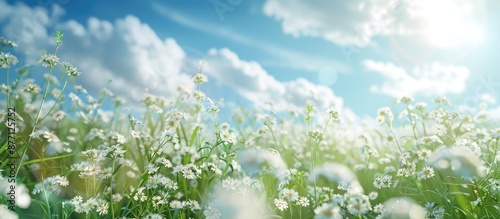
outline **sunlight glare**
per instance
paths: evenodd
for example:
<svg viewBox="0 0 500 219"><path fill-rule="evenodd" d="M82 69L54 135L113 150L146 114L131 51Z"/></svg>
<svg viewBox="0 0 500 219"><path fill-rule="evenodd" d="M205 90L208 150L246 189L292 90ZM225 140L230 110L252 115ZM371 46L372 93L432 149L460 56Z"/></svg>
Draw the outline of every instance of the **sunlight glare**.
<svg viewBox="0 0 500 219"><path fill-rule="evenodd" d="M454 47L466 43L470 43L479 42L482 38L483 33L482 29L474 24L469 18L471 17L473 8L470 4L459 5L449 0L440 0L436 1L423 1L421 7L426 22L425 35L432 44L437 47Z"/></svg>

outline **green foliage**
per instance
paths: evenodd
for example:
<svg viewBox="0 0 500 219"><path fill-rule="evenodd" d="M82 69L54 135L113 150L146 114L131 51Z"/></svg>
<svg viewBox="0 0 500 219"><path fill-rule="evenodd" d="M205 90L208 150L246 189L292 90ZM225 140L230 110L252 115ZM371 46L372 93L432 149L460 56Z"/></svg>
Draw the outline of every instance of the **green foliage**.
<svg viewBox="0 0 500 219"><path fill-rule="evenodd" d="M141 101L141 115L127 113L125 101L105 88L95 98L79 85L69 87L67 81L80 74L75 67L57 58L57 49L62 43L63 33L57 32L55 38L57 46L53 55L43 54L38 63L50 72L41 83L27 77L33 65L21 67L22 71L12 83L8 77L11 73L9 69L17 63L17 58L2 51L15 46L13 42L2 38L1 61L2 71L6 71L8 84L0 86L4 97L2 107L16 109L0 113L1 129L0 154L3 179L0 184L1 188L17 187L16 213L22 218L101 218L236 218L239 213L256 218L369 218L402 217L409 212L429 218L493 218L499 214L500 184L498 141L500 137L498 122L490 119L475 120L473 115L461 114L455 111L447 99L438 97L434 109L405 96L398 101L406 108L401 122L395 121L391 108L382 108L377 113L377 118L363 123L376 125L364 125L342 117L340 109L328 108L319 113L312 104L306 104L304 113L289 116L273 113L261 114L261 109L232 108L233 121L218 122L219 107L202 93L201 85L209 81L202 71L203 62L193 78L196 88L181 87L176 95L170 98L146 94ZM0 198L0 211L9 207L9 197L4 194Z"/></svg>

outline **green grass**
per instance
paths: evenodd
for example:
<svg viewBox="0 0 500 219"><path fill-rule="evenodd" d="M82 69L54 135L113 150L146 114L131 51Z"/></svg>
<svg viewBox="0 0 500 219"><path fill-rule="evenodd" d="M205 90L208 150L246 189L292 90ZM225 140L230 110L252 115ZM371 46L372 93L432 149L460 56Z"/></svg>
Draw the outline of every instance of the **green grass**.
<svg viewBox="0 0 500 219"><path fill-rule="evenodd" d="M433 106L416 103L408 96L399 100L406 112L402 118L396 120L390 108L380 108L371 124L355 124L342 117L335 108L323 109L304 103L303 111L288 114L274 114L261 109L233 108L231 121L220 121L218 105L203 94L202 84L206 83L202 62L193 79L196 86L190 90L181 90L173 97L145 95L141 103L142 114L136 117L125 112L126 103L105 88L94 98L79 87L70 86L78 81L78 69L58 58L57 51L62 44L62 34L58 33L56 39L57 47L52 55L43 54L39 62L29 64L45 66L48 74L44 81L37 82L30 78L29 67L23 67L24 71L13 71L18 59L6 53L14 44L2 38L0 73L5 75L7 83L1 87L3 97L2 109L15 108L15 113L4 110L1 115L1 164L3 179L0 186L7 189L14 184L17 188L16 201L15 214L22 218L242 218L354 218L405 218L410 214L430 218L495 218L499 213L500 186L498 141L500 137L499 121L473 119L474 115L461 114L444 98L437 98ZM9 197L4 193L0 198L1 214L8 218ZM102 113L106 104L114 106L109 117ZM9 133L8 124L16 124L15 134ZM11 177L9 162L15 162ZM66 95L70 91L77 95Z"/></svg>

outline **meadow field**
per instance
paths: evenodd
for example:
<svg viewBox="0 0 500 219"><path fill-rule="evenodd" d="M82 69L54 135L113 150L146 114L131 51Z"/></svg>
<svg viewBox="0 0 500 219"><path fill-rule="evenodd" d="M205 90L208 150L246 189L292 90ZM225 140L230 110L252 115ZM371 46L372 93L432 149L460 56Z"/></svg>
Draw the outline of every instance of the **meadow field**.
<svg viewBox="0 0 500 219"><path fill-rule="evenodd" d="M17 46L14 39L0 38L0 74L8 83L0 85L1 158L0 203L0 218L204 218L208 219L227 218L336 218L497 218L500 213L500 154L499 150L500 123L481 111L469 114L458 111L447 97L437 97L430 103L418 102L406 95L397 100L400 111L385 106L372 114L374 118L355 122L348 120L335 107L323 108L304 102L303 108L280 114L259 108L238 107L221 109L221 102L204 94L203 85L210 82L202 67L211 64L200 61L199 69L192 69L195 88L179 86L176 96L160 96L144 93L140 106L130 106L127 100L116 95L105 87L97 95L91 95L84 87L76 85L80 74L86 74L57 55L58 48L63 45L63 34L59 33L54 37L58 47L41 55L38 62L21 65L13 49ZM47 73L41 80L35 80L31 68L41 65ZM221 118L221 113L230 114L228 121ZM133 112L129 107L141 107Z"/></svg>

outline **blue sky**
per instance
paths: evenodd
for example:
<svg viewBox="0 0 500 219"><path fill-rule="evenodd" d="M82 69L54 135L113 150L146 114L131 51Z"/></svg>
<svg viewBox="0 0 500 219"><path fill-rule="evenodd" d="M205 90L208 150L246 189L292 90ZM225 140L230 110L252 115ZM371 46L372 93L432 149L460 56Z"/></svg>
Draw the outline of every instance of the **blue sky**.
<svg viewBox="0 0 500 219"><path fill-rule="evenodd" d="M83 72L76 82L95 92L113 79L110 90L134 102L146 86L152 93L170 96L181 83L191 86L189 79L194 73L199 59L206 59L205 71L210 81L201 88L212 99L224 98L226 103L266 107L269 100L277 111L303 107L308 100L324 110L331 105L337 106L346 115L361 117L365 115L375 116L376 110L383 106L393 106L396 98L404 94L410 95L419 101L430 101L437 96L446 96L463 109L476 107L482 102L488 103L490 111L500 112L497 101L500 96L500 74L496 68L500 53L498 13L500 6L498 1L430 0L416 1L402 0L383 1L273 0L248 0L94 1L56 0L50 1L0 1L0 34L19 43L18 53L27 52L26 62L34 61L39 50L53 51L54 45L51 40L56 30L64 31L65 37L59 55L79 68Z"/></svg>

